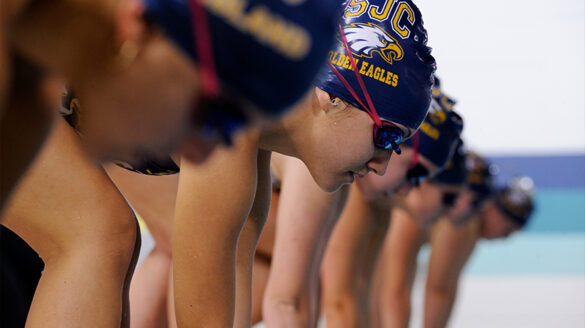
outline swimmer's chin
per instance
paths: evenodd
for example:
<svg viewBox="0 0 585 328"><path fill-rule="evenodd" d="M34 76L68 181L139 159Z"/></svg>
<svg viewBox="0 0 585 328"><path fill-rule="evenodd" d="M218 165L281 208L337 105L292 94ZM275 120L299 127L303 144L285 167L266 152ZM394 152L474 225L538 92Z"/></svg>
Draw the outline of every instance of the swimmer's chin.
<svg viewBox="0 0 585 328"><path fill-rule="evenodd" d="M328 193L334 193L338 191L343 187L349 185L353 183L353 179L350 180L352 181L342 180L336 181L332 181L329 183L325 183L315 180L319 186L322 190Z"/></svg>

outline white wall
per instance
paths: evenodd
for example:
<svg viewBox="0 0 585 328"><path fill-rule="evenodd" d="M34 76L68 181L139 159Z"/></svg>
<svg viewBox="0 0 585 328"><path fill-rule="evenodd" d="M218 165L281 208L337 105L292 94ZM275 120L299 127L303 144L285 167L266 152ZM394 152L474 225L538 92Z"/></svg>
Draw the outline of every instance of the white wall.
<svg viewBox="0 0 585 328"><path fill-rule="evenodd" d="M438 63L437 75L442 79L443 90L458 100L457 110L465 117L464 138L471 147L486 154L529 154L585 152L585 24L585 0L507 0L485 1L463 0L414 0L421 10L429 36L429 44Z"/></svg>

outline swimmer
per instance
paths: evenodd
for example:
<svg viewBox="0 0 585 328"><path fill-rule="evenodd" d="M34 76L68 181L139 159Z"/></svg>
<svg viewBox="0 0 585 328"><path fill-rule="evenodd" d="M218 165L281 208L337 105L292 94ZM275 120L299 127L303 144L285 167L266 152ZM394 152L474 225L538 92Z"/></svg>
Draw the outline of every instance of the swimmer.
<svg viewBox="0 0 585 328"><path fill-rule="evenodd" d="M265 70L249 74L257 82L244 84L237 78L251 68L242 64L238 72L225 68L240 63L242 56L234 57L229 49L215 49L216 75L223 92L229 90L232 100L250 104L250 120L234 122L234 115L240 118L246 114L224 104L217 108L218 94L209 93L207 75L199 75L198 70L205 70L198 63L193 39L181 39L201 29L190 24L190 3L186 1L157 1L89 2L73 1L33 2L19 22L16 48L44 66L64 72L80 97L79 131L75 131L63 120L58 120L43 149L13 195L2 216L3 223L29 243L45 262L45 270L39 283L27 321L27 326L62 326L64 322L104 327L129 325L128 290L140 245L134 214L123 196L94 160L115 154L140 153L146 149L164 149L189 127L195 128L188 133L206 131L211 138L194 138L202 142L187 152L192 161L202 161L216 143L224 143L248 126L259 123L254 117L276 116L292 106L306 91L321 64L333 33L336 8L315 0L292 6L282 4L258 6L281 12L280 18L298 25L308 36L323 41L311 43L304 59L293 59L238 30L236 26L216 17L217 8L207 8L205 13L210 22L209 36L233 37L238 49L245 49L252 59L257 51L272 59L261 63ZM127 42L137 42L138 51L123 54L131 57L129 62L110 68L117 55L91 42L117 43L112 40L84 38L89 35L107 33L110 29L91 25L105 21L107 27L120 28L119 51ZM61 27L63 44L51 44L52 38L42 39L35 33L45 27L48 36L55 36ZM274 82L273 74L289 75L285 88ZM195 112L190 112L196 98L205 100L208 106L195 106ZM78 57L81 50L92 55L87 58ZM196 124L186 118L197 115ZM77 19L62 19L68 13ZM254 92L260 86L266 93ZM87 148L95 156L87 157ZM66 111L76 108L67 104Z"/></svg>
<svg viewBox="0 0 585 328"><path fill-rule="evenodd" d="M392 68L399 79L396 88L380 80L380 68L376 78L360 71L366 56L364 48L349 48L359 33L381 32L394 33L387 26L392 23L389 15L379 29L368 28L369 16L353 13L359 6L349 5L346 9L346 18L342 25L338 42L323 77L317 80L314 89L294 112L275 125L235 139L235 149L218 151L201 167L182 161L173 234L173 271L178 325L229 326L245 327L250 325L252 266L256 245L269 209L271 190L271 183L269 159L271 150L303 161L318 187L324 191L333 192L353 181L357 175L364 175L371 171L380 175L385 173L391 151L399 151L399 143L413 134L424 118L430 102L430 91L434 62L425 45L426 34L418 18L413 25L404 19L404 28L408 38L399 41L402 55L391 55L396 60ZM371 53L371 63L388 63L391 57L378 51ZM280 308L292 314L293 320L298 318L294 304L285 301ZM289 319L275 314L264 318L269 326ZM404 4L417 18L421 15L410 1ZM305 327L309 321L287 321ZM347 57L352 69L340 59L342 54ZM404 80L416 76L410 83ZM294 185L283 182L282 187ZM400 89L408 85L410 90Z"/></svg>
<svg viewBox="0 0 585 328"><path fill-rule="evenodd" d="M465 157L458 150L449 168L433 179L421 183L420 187L412 189L404 199L403 205L394 207L392 212L391 219L380 256L374 283L376 287L372 296L376 305L375 314L379 324L384 327L403 327L407 325L410 317L410 293L416 268L416 256L427 238L430 227L451 208L465 184L465 174L461 173Z"/></svg>
<svg viewBox="0 0 585 328"><path fill-rule="evenodd" d="M496 191L495 196L484 200L484 204L478 205L475 198L464 200L469 208L474 208L466 221L465 214L449 213L445 220L441 220L432 228L430 241L431 253L425 291L424 316L424 328L446 327L453 307L455 303L461 272L472 254L478 241L482 239L491 240L501 238L506 238L525 227L531 217L534 207L533 199L534 189L532 180L528 177L519 177L514 179L505 187ZM460 223L455 225L453 220Z"/></svg>
<svg viewBox="0 0 585 328"><path fill-rule="evenodd" d="M434 99L432 108L418 133L406 145L402 155L391 158L387 173L383 176L368 176L359 179L351 191L348 202L333 232L321 270L323 289L323 308L327 325L333 327L362 327L373 325L368 315L372 306L369 297L375 264L385 236L392 208L401 205L398 195L406 195L413 186L424 186L424 181L432 178L444 168L454 152L462 129L462 120L456 113L441 107ZM437 139L429 137L429 131L438 131L432 133ZM437 120L436 117L444 117L444 120Z"/></svg>

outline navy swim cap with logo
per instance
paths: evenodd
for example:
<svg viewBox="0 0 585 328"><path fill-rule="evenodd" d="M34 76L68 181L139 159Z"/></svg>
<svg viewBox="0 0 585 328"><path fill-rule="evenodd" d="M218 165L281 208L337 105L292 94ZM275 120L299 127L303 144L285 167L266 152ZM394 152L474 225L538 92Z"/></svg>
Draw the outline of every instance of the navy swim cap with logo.
<svg viewBox="0 0 585 328"><path fill-rule="evenodd" d="M445 110L433 99L428 113L424 121L417 132L419 136L418 147L418 152L439 168L444 168L447 163L451 158L459 141L463 126L463 120L458 114L451 110ZM404 142L412 148L412 138Z"/></svg>
<svg viewBox="0 0 585 328"><path fill-rule="evenodd" d="M452 110L455 104L456 104L456 100L453 99L448 96L442 91L440 79L435 75L434 78L434 83L432 87L432 97L440 104L442 108L449 110Z"/></svg>
<svg viewBox="0 0 585 328"><path fill-rule="evenodd" d="M535 188L533 180L530 177L524 176L522 177L517 177L511 180L506 187L500 189L495 196L495 203L511 220L523 228L530 218L534 209L533 193Z"/></svg>
<svg viewBox="0 0 585 328"><path fill-rule="evenodd" d="M350 1L345 8L342 21L343 32L367 91L370 95L378 115L384 119L404 125L415 131L424 119L429 107L433 77L436 65L430 48L426 46L427 37L420 11L412 1ZM342 37L338 35L337 46L329 53L329 61L339 72L363 100L364 96L347 54ZM317 79L316 86L360 109L365 110L347 89L330 67L326 66Z"/></svg>
<svg viewBox="0 0 585 328"><path fill-rule="evenodd" d="M458 143L451 159L447 164L444 170L434 177L432 181L443 184L456 185L461 185L466 183L467 177L466 158L465 149L463 141L460 138Z"/></svg>
<svg viewBox="0 0 585 328"><path fill-rule="evenodd" d="M483 200L491 197L494 191L494 174L496 170L495 165L490 163L483 157L473 152L467 152L465 165L468 172L467 178L468 188L479 195Z"/></svg>
<svg viewBox="0 0 585 328"><path fill-rule="evenodd" d="M338 1L330 0L196 0L204 7L213 58L222 89L231 96L236 96L247 101L256 107L264 114L275 116L289 108L305 93L324 62L332 44L341 8ZM156 25L186 53L197 63L199 57L193 27L194 20L191 16L192 1L186 0L143 0L146 8L146 17Z"/></svg>

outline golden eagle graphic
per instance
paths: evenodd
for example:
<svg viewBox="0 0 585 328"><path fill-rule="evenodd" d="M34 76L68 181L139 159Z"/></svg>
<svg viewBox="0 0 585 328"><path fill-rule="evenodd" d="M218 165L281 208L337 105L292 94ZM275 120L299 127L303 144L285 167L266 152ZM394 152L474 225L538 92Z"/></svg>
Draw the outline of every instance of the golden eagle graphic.
<svg viewBox="0 0 585 328"><path fill-rule="evenodd" d="M348 44L351 49L353 54L360 57L372 58L374 52L378 52L383 59L391 65L394 61L399 61L403 59L404 55L404 50L396 40L380 27L372 23L353 23L343 28L347 39Z"/></svg>

